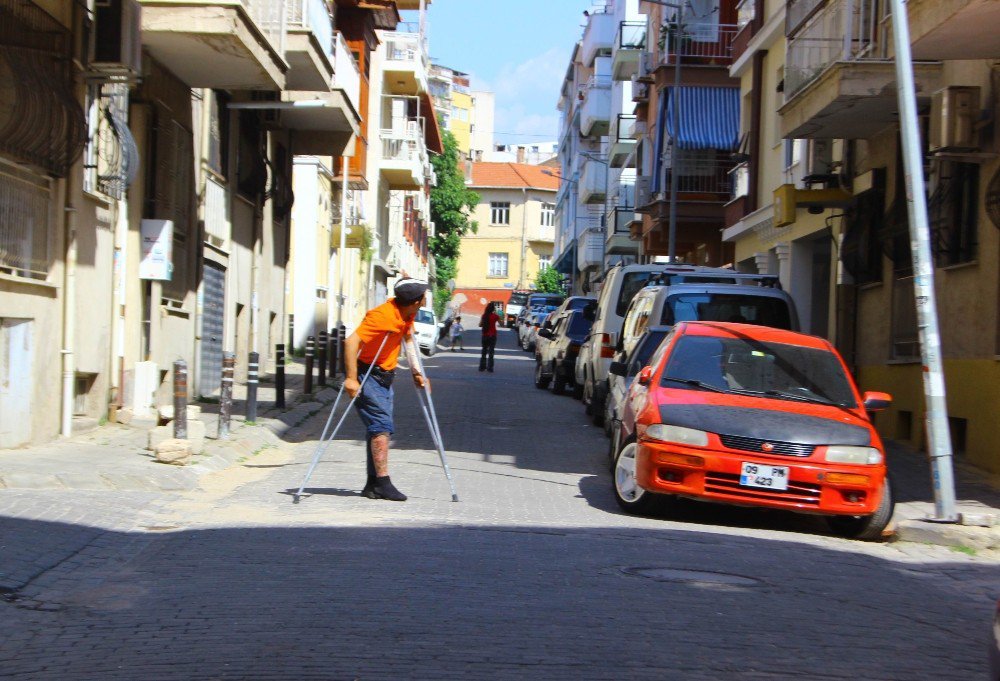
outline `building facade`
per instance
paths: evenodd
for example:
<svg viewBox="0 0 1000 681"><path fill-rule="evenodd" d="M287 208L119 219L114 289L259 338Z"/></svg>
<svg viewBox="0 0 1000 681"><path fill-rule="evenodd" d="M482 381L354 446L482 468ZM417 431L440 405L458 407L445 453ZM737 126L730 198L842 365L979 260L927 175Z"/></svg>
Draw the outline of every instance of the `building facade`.
<svg viewBox="0 0 1000 681"><path fill-rule="evenodd" d="M470 219L478 225L476 231L462 238L453 300L460 304L463 314L480 314L488 302L508 302L512 290L532 288L538 272L551 265L555 230L555 197L559 179L547 168L522 163L471 163L471 177L468 184L481 197Z"/></svg>
<svg viewBox="0 0 1000 681"><path fill-rule="evenodd" d="M289 290L294 159L298 156L340 158L360 136L360 83L358 66L336 26L341 5L356 11L356 2L280 0L169 3L141 0L82 2L4 0L0 2L0 56L9 86L0 97L0 205L0 447L14 447L70 434L78 424L170 403L173 362L186 362L190 397L218 393L223 354L234 353L238 380L244 380L250 352L258 352L264 372L272 369L276 344L290 342ZM39 85L30 73L40 73L51 92L41 99L27 94ZM316 198L316 224L328 229L325 211L337 211ZM376 11L398 17L398 2ZM333 167L322 180L334 184ZM315 272L324 270L317 255Z"/></svg>
<svg viewBox="0 0 1000 681"><path fill-rule="evenodd" d="M925 446L925 408L899 132L889 5L875 0L788 1L749 1L742 3L733 74L741 78L746 159L729 206L725 238L733 244L740 269L777 273L796 301L806 330L828 337L839 347L866 390L884 390L896 396L892 407L875 418L882 435ZM997 74L992 64L1000 50L992 36L999 17L974 2L941 3L907 2L919 106L938 309L953 448L960 457L995 472L1000 470L995 422L1000 412L1000 384L996 359L1000 345L1000 276L998 258L1000 218L992 201L1000 182L997 139L992 121L997 104Z"/></svg>

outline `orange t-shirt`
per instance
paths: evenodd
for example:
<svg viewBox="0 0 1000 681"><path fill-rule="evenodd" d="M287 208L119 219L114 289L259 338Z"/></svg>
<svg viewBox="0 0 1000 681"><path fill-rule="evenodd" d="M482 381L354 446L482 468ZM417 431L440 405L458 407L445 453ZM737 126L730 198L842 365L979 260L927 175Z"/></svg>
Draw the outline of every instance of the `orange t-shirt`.
<svg viewBox="0 0 1000 681"><path fill-rule="evenodd" d="M383 370L391 371L397 367L402 339L410 334L414 322L404 320L393 298L368 311L356 331L363 344L359 359L366 364L372 364L384 336L388 335L380 354L378 364Z"/></svg>

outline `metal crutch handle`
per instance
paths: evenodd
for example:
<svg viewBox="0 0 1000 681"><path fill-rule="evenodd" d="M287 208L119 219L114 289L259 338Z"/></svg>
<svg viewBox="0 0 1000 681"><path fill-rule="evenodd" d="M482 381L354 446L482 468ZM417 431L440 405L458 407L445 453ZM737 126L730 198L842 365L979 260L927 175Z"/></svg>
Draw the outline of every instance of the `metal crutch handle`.
<svg viewBox="0 0 1000 681"><path fill-rule="evenodd" d="M357 397L361 392L372 371L378 360L389 334L386 332L372 362L359 385L359 390L348 404L340 419L327 439L327 428L332 420L337 405L344 390L343 384L328 418L327 422L310 466L298 490L293 496L293 503L298 504L305 487L329 444L335 437Z"/></svg>

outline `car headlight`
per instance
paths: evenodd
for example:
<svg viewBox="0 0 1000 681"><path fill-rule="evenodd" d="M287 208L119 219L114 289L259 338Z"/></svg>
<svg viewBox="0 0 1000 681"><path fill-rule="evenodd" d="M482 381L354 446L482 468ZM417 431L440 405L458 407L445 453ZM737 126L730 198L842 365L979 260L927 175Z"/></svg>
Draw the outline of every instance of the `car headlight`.
<svg viewBox="0 0 1000 681"><path fill-rule="evenodd" d="M883 455L877 448L864 446L844 446L832 445L827 447L825 458L826 462L838 463L875 465L883 463Z"/></svg>
<svg viewBox="0 0 1000 681"><path fill-rule="evenodd" d="M704 447L708 445L708 433L704 431L672 425L662 424L654 424L647 427L645 433L646 437L660 441L692 446Z"/></svg>

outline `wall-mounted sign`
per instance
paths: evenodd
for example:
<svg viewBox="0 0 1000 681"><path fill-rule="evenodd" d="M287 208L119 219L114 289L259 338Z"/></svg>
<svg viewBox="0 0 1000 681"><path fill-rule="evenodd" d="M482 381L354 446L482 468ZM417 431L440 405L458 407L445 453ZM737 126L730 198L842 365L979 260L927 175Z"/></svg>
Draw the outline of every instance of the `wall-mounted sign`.
<svg viewBox="0 0 1000 681"><path fill-rule="evenodd" d="M144 219L141 223L141 260L139 266L139 278L146 280L160 280L169 281L172 277L172 258L173 224L172 220Z"/></svg>

